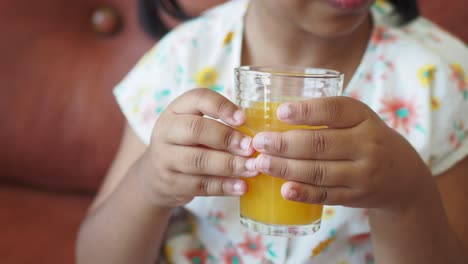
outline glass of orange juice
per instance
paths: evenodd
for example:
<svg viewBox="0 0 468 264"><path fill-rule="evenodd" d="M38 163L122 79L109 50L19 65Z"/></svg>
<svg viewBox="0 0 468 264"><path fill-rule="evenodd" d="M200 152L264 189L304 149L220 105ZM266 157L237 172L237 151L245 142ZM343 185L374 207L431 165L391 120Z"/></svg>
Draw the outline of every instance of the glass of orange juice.
<svg viewBox="0 0 468 264"><path fill-rule="evenodd" d="M289 67L266 67L243 66L235 69L236 93L237 104L245 111L247 118L246 124L238 130L252 137L258 132L269 131L281 132L298 129L320 129L325 127L314 127L302 125L289 125L278 120L276 116L276 111L279 105L285 102L291 102L323 97L341 95L343 83L343 74L334 70L311 68ZM241 223L248 228L255 231L266 235L287 236L300 236L313 234L318 231L320 227L323 205L315 204L308 204L285 200L281 195L280 191L281 187L286 181L282 179L264 174L251 178L245 178L248 188L248 192L240 198L240 211Z"/></svg>

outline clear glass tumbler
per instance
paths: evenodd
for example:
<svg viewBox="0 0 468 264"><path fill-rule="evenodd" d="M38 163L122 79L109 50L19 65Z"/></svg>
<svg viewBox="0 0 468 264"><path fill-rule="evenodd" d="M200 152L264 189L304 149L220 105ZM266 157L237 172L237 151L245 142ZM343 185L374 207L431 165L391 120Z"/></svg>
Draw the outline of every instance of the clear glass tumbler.
<svg viewBox="0 0 468 264"><path fill-rule="evenodd" d="M325 127L316 127L300 125L289 125L277 120L276 111L279 105L285 102L300 101L315 98L341 95L343 83L343 74L336 71L324 69L292 67L263 67L243 66L235 69L236 93L237 104L245 111L247 118L247 123L238 130L252 137L258 132L269 131L281 132L298 129L320 129ZM260 173L257 177L244 179L248 185L248 192L240 198L240 211L241 223L248 228L255 231L266 235L285 236L301 236L313 234L319 230L320 226L323 206L316 204L307 204L285 200L281 195L280 190L285 180Z"/></svg>

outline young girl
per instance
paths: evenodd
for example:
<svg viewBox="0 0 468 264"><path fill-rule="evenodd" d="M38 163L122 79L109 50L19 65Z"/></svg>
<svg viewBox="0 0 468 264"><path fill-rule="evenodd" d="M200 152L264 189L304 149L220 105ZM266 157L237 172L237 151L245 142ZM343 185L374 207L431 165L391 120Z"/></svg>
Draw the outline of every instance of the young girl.
<svg viewBox="0 0 468 264"><path fill-rule="evenodd" d="M467 263L468 231L468 81L465 73L468 68L468 51L461 42L424 18L417 17L417 1L329 0L232 0L179 27L159 42L115 89L115 95L128 121L120 150L80 232L77 251L79 263L152 263L161 257L172 263L312 263L334 264L369 263L390 264ZM345 74L345 96L283 104L276 116L287 124L326 125L327 129L258 134L252 139L235 130L246 121L244 113L233 103L233 69L240 65L288 65L337 69ZM307 203L325 203L321 229L315 235L293 238L263 236L243 228L239 223L238 197L246 193L248 187L241 177L255 177L260 171L287 180L280 192L285 199ZM187 212L190 230L184 228L171 213L176 208ZM256 159L251 156L256 151L261 153Z"/></svg>

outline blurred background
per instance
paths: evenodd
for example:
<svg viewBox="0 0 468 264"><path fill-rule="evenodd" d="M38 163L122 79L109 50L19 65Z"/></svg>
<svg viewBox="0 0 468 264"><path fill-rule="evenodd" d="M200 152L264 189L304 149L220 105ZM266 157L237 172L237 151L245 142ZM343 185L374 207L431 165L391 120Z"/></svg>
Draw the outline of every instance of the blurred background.
<svg viewBox="0 0 468 264"><path fill-rule="evenodd" d="M143 1L131 0L86 0L74 1L52 0L0 0L0 264L73 263L76 233L90 203L117 150L125 121L111 93L114 86L132 67L145 51L157 42L138 21L138 10L142 13ZM468 17L468 0L420 0L420 7L423 14L468 43ZM193 16L224 0L179 0L181 7L188 15ZM170 28L178 23L178 14L169 10L161 13L161 20Z"/></svg>

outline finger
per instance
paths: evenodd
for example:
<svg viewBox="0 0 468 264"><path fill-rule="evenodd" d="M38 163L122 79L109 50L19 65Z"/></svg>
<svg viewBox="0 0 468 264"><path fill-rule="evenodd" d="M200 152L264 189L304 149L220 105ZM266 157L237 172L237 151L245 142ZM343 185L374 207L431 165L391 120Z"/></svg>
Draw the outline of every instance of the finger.
<svg viewBox="0 0 468 264"><path fill-rule="evenodd" d="M255 150L262 153L289 158L300 159L342 160L355 158L359 146L353 141L349 139L352 135L350 130L324 129L318 129L314 130L293 130L281 133L277 132L262 132L257 134L253 139L252 144Z"/></svg>
<svg viewBox="0 0 468 264"><path fill-rule="evenodd" d="M225 152L198 147L190 147L184 146L172 145L168 147L168 152L171 156L165 157L169 169L177 172L186 174L205 175L231 177L252 177L258 175L258 172L255 168L255 158L251 158L235 155Z"/></svg>
<svg viewBox="0 0 468 264"><path fill-rule="evenodd" d="M302 183L294 182L287 182L282 185L281 189L281 193L284 198L288 200L312 204L339 205L345 205L352 204L352 202L355 198L355 191L352 189L344 187L332 187L314 186Z"/></svg>
<svg viewBox="0 0 468 264"><path fill-rule="evenodd" d="M245 114L239 107L223 96L218 93L206 88L197 88L189 91L179 97L175 101L171 103L168 109L177 114L187 114L206 115L216 119L219 119L230 125L238 126L244 123L246 118Z"/></svg>
<svg viewBox="0 0 468 264"><path fill-rule="evenodd" d="M359 171L352 161L325 161L303 160L288 159L262 154L256 158L255 165L256 169L266 174L282 178L286 180L300 182L307 184L318 186L337 187L347 187L351 185L354 178L353 176Z"/></svg>
<svg viewBox="0 0 468 264"><path fill-rule="evenodd" d="M165 193L172 196L182 197L205 196L241 196L247 192L247 185L243 180L203 175L195 175L179 173L171 174L171 178L163 179L160 185L162 188L161 192Z"/></svg>
<svg viewBox="0 0 468 264"><path fill-rule="evenodd" d="M282 104L277 110L277 115L280 120L292 124L299 124L315 126L326 126L330 128L345 128L354 127L373 115L373 113L366 105L359 101L348 97L340 96L336 97L330 97L311 99L305 101Z"/></svg>
<svg viewBox="0 0 468 264"><path fill-rule="evenodd" d="M189 115L178 115L174 120L175 127L171 127L167 126L165 130L162 134L167 137L167 142L180 145L202 145L212 149L227 151L234 154L249 156L253 155L254 151L251 143L252 139L251 137L247 136L235 129L217 121L199 116Z"/></svg>

